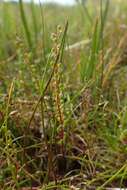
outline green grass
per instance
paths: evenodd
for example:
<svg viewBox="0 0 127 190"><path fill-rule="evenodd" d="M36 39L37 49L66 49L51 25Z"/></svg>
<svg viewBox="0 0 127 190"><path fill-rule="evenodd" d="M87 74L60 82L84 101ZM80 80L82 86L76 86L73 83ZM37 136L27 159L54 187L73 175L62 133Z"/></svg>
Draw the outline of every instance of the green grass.
<svg viewBox="0 0 127 190"><path fill-rule="evenodd" d="M127 173L127 164L126 160L127 148L127 131L126 127L127 123L126 72L126 52L127 4L126 0L106 0L88 1L84 3L78 0L76 6L62 6L54 4L36 5L31 0L31 3L25 3L21 0L17 3L0 2L0 108L0 189L6 190L17 189L21 190L22 188L29 189L33 188L43 190L50 189L55 190L92 188L100 190L109 187L126 187ZM71 45L85 40L88 42L81 49L80 45L73 49L69 49Z"/></svg>

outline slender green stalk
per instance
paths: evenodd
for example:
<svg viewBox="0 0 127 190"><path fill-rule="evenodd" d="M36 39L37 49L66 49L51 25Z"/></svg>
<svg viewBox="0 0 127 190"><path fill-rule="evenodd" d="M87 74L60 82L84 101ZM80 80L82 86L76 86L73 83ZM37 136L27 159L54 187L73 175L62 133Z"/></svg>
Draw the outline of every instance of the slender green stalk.
<svg viewBox="0 0 127 190"><path fill-rule="evenodd" d="M21 0L19 0L19 5L21 17L22 22L24 27L26 38L28 43L29 49L32 49L33 46L31 36L29 29L28 24L25 13L23 5L23 1Z"/></svg>
<svg viewBox="0 0 127 190"><path fill-rule="evenodd" d="M41 1L39 0L39 4L41 17L42 33L42 41L43 45L42 43L43 50L42 57L44 57L44 62L47 64L46 50L46 41L45 28L45 23L44 14L44 10L42 6Z"/></svg>
<svg viewBox="0 0 127 190"><path fill-rule="evenodd" d="M31 10L33 25L34 34L35 40L35 45L37 41L38 31L38 25L36 24L38 24L36 16L36 12L35 8L36 8L34 3L33 0L31 0Z"/></svg>

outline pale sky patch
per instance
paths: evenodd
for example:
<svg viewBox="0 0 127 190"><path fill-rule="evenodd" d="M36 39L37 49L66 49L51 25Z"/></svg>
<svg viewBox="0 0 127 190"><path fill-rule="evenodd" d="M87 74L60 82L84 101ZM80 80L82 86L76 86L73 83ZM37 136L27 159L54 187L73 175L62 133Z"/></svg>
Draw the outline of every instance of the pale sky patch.
<svg viewBox="0 0 127 190"><path fill-rule="evenodd" d="M54 2L54 3L65 4L70 5L74 4L75 0L40 0L42 4L43 3ZM25 2L30 2L30 0L23 0L24 2L27 1ZM34 0L34 2L39 3L39 0ZM12 1L10 0L4 0L7 1ZM15 0L13 1L17 1L19 0Z"/></svg>

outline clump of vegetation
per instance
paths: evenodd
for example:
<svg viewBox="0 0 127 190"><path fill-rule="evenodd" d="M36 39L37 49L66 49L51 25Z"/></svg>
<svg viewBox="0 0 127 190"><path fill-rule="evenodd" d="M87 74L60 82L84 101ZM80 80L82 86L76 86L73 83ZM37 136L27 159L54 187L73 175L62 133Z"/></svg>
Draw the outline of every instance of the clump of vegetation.
<svg viewBox="0 0 127 190"><path fill-rule="evenodd" d="M67 190L86 189L104 189L108 187L126 187L127 173L127 164L126 160L127 150L127 134L126 77L126 41L127 37L126 32L126 16L127 5L126 1L111 0L83 1L78 1L74 6L62 6L54 4L43 4L25 3L21 0L17 3L1 2L0 7L0 88L0 147L1 151L0 160L0 189L6 190L17 189L38 189L43 190L50 189Z"/></svg>

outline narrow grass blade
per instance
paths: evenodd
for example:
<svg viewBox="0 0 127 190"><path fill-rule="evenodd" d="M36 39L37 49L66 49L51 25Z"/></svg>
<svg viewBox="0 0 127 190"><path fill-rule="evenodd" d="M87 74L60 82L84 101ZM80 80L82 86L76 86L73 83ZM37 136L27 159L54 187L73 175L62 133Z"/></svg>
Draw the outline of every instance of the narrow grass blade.
<svg viewBox="0 0 127 190"><path fill-rule="evenodd" d="M28 24L25 13L23 5L23 1L21 0L19 0L19 5L21 17L22 22L24 27L25 33L29 48L30 50L32 47L32 42L31 35L29 29Z"/></svg>

